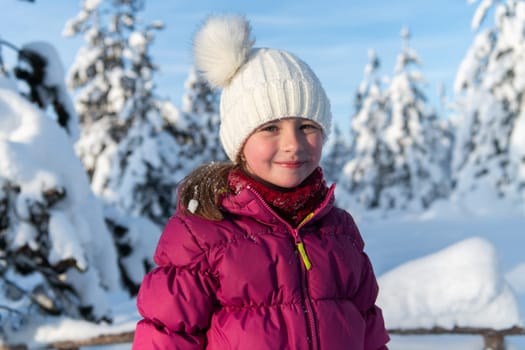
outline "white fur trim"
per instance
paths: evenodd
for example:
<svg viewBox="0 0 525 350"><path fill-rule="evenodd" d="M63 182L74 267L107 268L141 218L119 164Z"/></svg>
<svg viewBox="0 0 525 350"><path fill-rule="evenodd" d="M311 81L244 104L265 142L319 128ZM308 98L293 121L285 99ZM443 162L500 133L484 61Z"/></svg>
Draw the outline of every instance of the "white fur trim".
<svg viewBox="0 0 525 350"><path fill-rule="evenodd" d="M193 51L196 68L213 87L225 87L233 77L240 67L246 60L254 44L255 40L250 37L251 33L251 28L249 23L243 16L235 15L228 16L215 16L209 17L195 35L193 43Z"/></svg>

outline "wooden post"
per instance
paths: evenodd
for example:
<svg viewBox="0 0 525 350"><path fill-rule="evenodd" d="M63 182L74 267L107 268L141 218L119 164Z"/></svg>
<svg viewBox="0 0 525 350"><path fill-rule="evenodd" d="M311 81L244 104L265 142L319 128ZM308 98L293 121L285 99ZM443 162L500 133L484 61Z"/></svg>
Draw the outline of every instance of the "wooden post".
<svg viewBox="0 0 525 350"><path fill-rule="evenodd" d="M505 344L505 340L503 335L499 333L489 332L490 333L486 333L483 335L484 341L484 350L504 350L506 349Z"/></svg>
<svg viewBox="0 0 525 350"><path fill-rule="evenodd" d="M108 345L124 343L133 343L134 332L131 331L118 334L102 335L92 338L83 340L65 341L60 341L54 342L44 345L42 345L42 349L67 350L77 350L82 347L90 346L103 345ZM18 345L4 345L0 344L0 350L29 350L27 346L22 344Z"/></svg>
<svg viewBox="0 0 525 350"><path fill-rule="evenodd" d="M5 345L0 345L0 350L28 350L26 346L24 345L15 345L11 346Z"/></svg>
<svg viewBox="0 0 525 350"><path fill-rule="evenodd" d="M49 344L49 347L53 349L66 350L77 350L81 347L88 346L103 345L107 345L123 343L132 343L133 341L134 332L126 332L124 333L108 335L101 335L94 338L89 339L81 341L70 341L56 342Z"/></svg>

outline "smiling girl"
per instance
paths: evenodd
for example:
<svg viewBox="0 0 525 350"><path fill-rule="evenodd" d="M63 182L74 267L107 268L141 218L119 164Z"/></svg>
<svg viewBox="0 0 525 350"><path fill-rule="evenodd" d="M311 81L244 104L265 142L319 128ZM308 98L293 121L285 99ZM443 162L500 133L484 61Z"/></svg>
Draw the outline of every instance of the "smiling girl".
<svg viewBox="0 0 525 350"><path fill-rule="evenodd" d="M375 304L378 286L360 234L350 214L334 205L334 186L327 187L319 166L323 145L330 129L331 117L329 101L318 79L307 64L286 51L253 47L249 23L241 16L209 17L194 39L194 54L197 67L212 86L222 87L220 136L222 145L232 162L202 165L187 177L181 186L177 212L168 222L160 239L155 254L156 268L144 278L137 300L138 309L143 318L137 325L133 346L135 350L162 349L260 349L385 350L388 339L380 309Z"/></svg>

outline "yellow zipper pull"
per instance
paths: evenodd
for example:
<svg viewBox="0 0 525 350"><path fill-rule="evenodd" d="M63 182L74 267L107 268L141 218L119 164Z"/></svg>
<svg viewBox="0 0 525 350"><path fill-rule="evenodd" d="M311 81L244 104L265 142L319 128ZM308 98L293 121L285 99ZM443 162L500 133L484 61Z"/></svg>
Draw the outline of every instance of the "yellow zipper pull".
<svg viewBox="0 0 525 350"><path fill-rule="evenodd" d="M298 242L300 243L297 243L297 247L302 259L305 266L306 270L310 270L311 268L311 263L307 255L306 251L302 242Z"/></svg>
<svg viewBox="0 0 525 350"><path fill-rule="evenodd" d="M309 220L314 216L314 213L312 212L310 213L300 222L299 227L301 226Z"/></svg>
<svg viewBox="0 0 525 350"><path fill-rule="evenodd" d="M298 250L300 254L304 264L306 268L306 270L310 270L312 265L307 255L306 251L302 242L298 242L297 245ZM304 224L314 216L314 212L311 212L302 220L298 227L300 227Z"/></svg>

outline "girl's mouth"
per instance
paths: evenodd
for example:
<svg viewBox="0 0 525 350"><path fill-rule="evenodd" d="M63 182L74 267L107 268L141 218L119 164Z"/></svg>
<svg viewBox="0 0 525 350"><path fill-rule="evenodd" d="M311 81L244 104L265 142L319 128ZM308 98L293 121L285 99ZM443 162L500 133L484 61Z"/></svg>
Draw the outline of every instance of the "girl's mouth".
<svg viewBox="0 0 525 350"><path fill-rule="evenodd" d="M294 161L290 162L277 162L278 165L287 168L291 168L293 169L301 167L304 163L304 162L297 161Z"/></svg>

